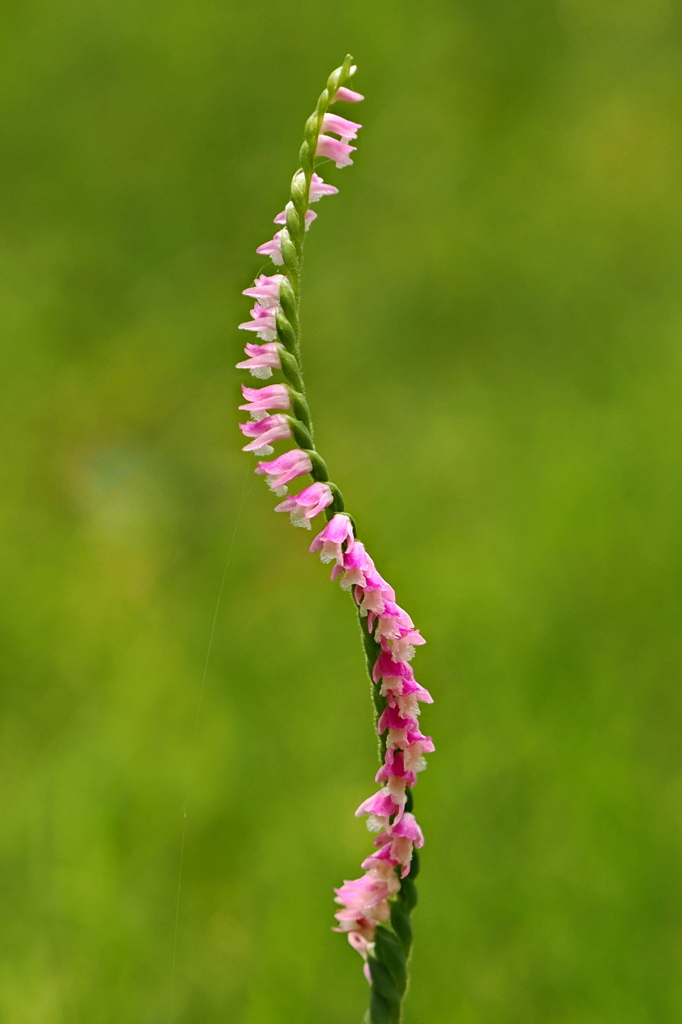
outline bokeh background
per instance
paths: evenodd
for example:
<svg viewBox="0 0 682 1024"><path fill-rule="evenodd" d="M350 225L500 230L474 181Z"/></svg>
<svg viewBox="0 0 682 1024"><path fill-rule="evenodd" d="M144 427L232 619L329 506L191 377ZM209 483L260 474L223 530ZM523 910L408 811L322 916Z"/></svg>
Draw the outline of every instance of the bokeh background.
<svg viewBox="0 0 682 1024"><path fill-rule="evenodd" d="M0 642L2 646L0 1020L9 1024L346 1024L360 1019L368 998L357 955L332 931L332 886L356 874L370 840L352 810L371 790L376 763L368 691L352 608L253 475L236 428L243 289L264 265L254 253L284 202L304 122L329 72L349 50L358 60L364 126L354 168L324 172L342 191L322 203L306 249L304 355L318 442L378 564L430 641L418 657L419 677L438 700L423 716L439 747L415 794L426 837L406 1024L671 1024L682 1019L681 501L682 13L674 0L450 0L238 4L233 0L28 0L3 6L0 45L2 398Z"/></svg>

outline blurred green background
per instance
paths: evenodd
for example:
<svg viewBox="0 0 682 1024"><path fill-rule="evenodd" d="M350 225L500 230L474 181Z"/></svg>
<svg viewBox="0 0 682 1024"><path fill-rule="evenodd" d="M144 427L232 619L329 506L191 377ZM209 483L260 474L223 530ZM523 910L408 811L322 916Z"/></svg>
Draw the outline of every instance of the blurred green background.
<svg viewBox="0 0 682 1024"><path fill-rule="evenodd" d="M236 5L235 0L25 0L0 11L2 401L0 642L2 646L0 1020L5 1024L346 1024L360 1019L368 998L357 955L332 931L332 886L356 875L370 838L351 812L372 789L376 746L353 609L256 479L236 428L243 289L264 265L253 250L269 237L293 172L303 124L330 70L352 51L365 104L346 112L364 122L354 168L324 173L342 192L322 202L308 243L304 302L306 370L318 441L378 564L430 641L418 657L419 678L437 697L422 719L439 747L415 794L426 837L406 1024L671 1024L682 1019L681 499L682 9L672 0L444 0ZM183 819L187 825L178 905Z"/></svg>

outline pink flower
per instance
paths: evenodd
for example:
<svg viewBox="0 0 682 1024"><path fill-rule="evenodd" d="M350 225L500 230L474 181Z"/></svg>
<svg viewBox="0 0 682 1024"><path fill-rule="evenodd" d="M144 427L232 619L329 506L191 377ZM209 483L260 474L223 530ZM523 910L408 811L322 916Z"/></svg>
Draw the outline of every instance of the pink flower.
<svg viewBox="0 0 682 1024"><path fill-rule="evenodd" d="M408 786L414 786L416 783L416 773L412 770L405 767L402 753L387 749L386 760L375 776L375 781L378 783L387 781L391 778L396 778L403 779Z"/></svg>
<svg viewBox="0 0 682 1024"><path fill-rule="evenodd" d="M390 817L397 815L396 820L401 817L407 799L404 780L397 778L390 778L385 786L362 803L355 812L355 816L369 815L367 826L370 831L379 831L388 827Z"/></svg>
<svg viewBox="0 0 682 1024"><path fill-rule="evenodd" d="M286 385L274 384L260 388L252 388L242 385L243 398L247 399L247 403L239 406L239 410L249 412L254 419L264 419L268 409L280 409L289 410L291 406L291 398L289 390Z"/></svg>
<svg viewBox="0 0 682 1024"><path fill-rule="evenodd" d="M262 345L247 343L245 347L245 352L249 358L236 364L236 368L250 370L252 376L261 379L266 379L272 375L272 369L281 369L280 359L277 344L269 343Z"/></svg>
<svg viewBox="0 0 682 1024"><path fill-rule="evenodd" d="M271 446L271 442L291 438L292 436L289 420L285 415L276 414L257 421L252 421L238 425L245 436L255 439L243 447L242 451L250 451L259 456L271 454L274 450Z"/></svg>
<svg viewBox="0 0 682 1024"><path fill-rule="evenodd" d="M353 162L349 154L357 149L330 136L319 134L315 156L329 157L335 162L337 168L340 168L351 165Z"/></svg>
<svg viewBox="0 0 682 1024"><path fill-rule="evenodd" d="M343 561L344 575L340 585L342 589L350 591L354 587L364 587L368 573L375 568L371 559L367 554L363 544L357 540L347 547ZM339 567L338 572L333 572L332 579L342 571Z"/></svg>
<svg viewBox="0 0 682 1024"><path fill-rule="evenodd" d="M278 305L280 296L280 288L282 283L285 279L284 275L276 274L271 276L261 275L255 279L253 287L243 290L242 295L256 299L261 306L265 308Z"/></svg>
<svg viewBox="0 0 682 1024"><path fill-rule="evenodd" d="M321 130L324 132L331 132L339 135L344 141L356 138L358 130L363 126L361 124L348 120L336 114L328 113L324 115Z"/></svg>
<svg viewBox="0 0 682 1024"><path fill-rule="evenodd" d="M397 662L393 660L389 652L382 650L374 665L372 674L374 683L378 683L381 678L385 679L394 677L407 678L414 678L413 671L409 665L403 662Z"/></svg>
<svg viewBox="0 0 682 1024"><path fill-rule="evenodd" d="M277 336L275 313L275 308L265 308L257 303L250 312L253 320L239 324L239 329L255 331L261 339L267 342L271 342L275 340Z"/></svg>
<svg viewBox="0 0 682 1024"><path fill-rule="evenodd" d="M419 849L423 847L424 843L424 837L421 829L412 813L406 811L401 820L391 830L392 837L402 837L410 840Z"/></svg>
<svg viewBox="0 0 682 1024"><path fill-rule="evenodd" d="M326 483L316 482L302 491L297 495L289 497L275 507L276 512L289 512L292 525L310 529L311 527L310 520L316 516L333 502L333 494Z"/></svg>
<svg viewBox="0 0 682 1024"><path fill-rule="evenodd" d="M374 841L379 848L378 852L365 859L362 864L362 868L378 870L388 864L392 867L401 866L401 878L405 877L409 872L414 847L421 848L424 843L423 834L413 815L407 811L395 826L391 827Z"/></svg>
<svg viewBox="0 0 682 1024"><path fill-rule="evenodd" d="M424 844L423 834L413 815L409 812L404 814L401 820L393 827L385 838L388 845L388 852L391 863L402 866L401 879L409 874L411 861L414 847L421 848Z"/></svg>
<svg viewBox="0 0 682 1024"><path fill-rule="evenodd" d="M377 641L384 639L390 640L400 638L400 628L413 629L413 622L407 613L393 601L385 599L383 609L378 614L376 627L374 635ZM368 622L369 628L373 628L374 613L371 612Z"/></svg>
<svg viewBox="0 0 682 1024"><path fill-rule="evenodd" d="M397 708L400 714L403 719L411 719L415 724L419 717L420 711L418 698L416 694L412 694L404 696L395 696L392 702L389 696L390 705ZM432 699L424 701L427 703L432 703ZM423 691L429 696L427 691Z"/></svg>
<svg viewBox="0 0 682 1024"><path fill-rule="evenodd" d="M405 769L414 772L419 772L425 769L426 763L424 755L435 751L435 746L431 737L425 736L418 730L413 730L407 729L407 742L403 749L403 761Z"/></svg>
<svg viewBox="0 0 682 1024"><path fill-rule="evenodd" d="M311 179L309 194L309 202L317 202L321 198L328 195L337 194L339 190L332 185L325 183L320 176L313 172Z"/></svg>
<svg viewBox="0 0 682 1024"><path fill-rule="evenodd" d="M395 592L376 570L373 568L365 572L366 580L362 587L357 588L354 596L362 616L372 613L376 614L382 612L386 601L393 601L395 597Z"/></svg>
<svg viewBox="0 0 682 1024"><path fill-rule="evenodd" d="M376 931L376 925L390 917L390 908L386 899L372 907L355 909L351 908L337 912L335 916L339 922L339 927L332 930L342 932L356 932L370 941L374 939Z"/></svg>
<svg viewBox="0 0 682 1024"><path fill-rule="evenodd" d="M421 635L419 630L408 627L399 627L399 636L393 639L390 648L392 658L397 661L411 661L415 654L414 647L422 645L427 642Z"/></svg>
<svg viewBox="0 0 682 1024"><path fill-rule="evenodd" d="M396 705L402 707L401 700L407 700L413 696L415 701L429 704L433 703L433 699L428 690L418 684L413 675L409 677L401 679L399 687L394 686L394 680L388 677L383 681L381 689L382 694L389 697L389 704L394 700Z"/></svg>
<svg viewBox="0 0 682 1024"><path fill-rule="evenodd" d="M417 721L412 718L402 716L398 707L392 707L390 704L382 713L377 723L377 732L381 735L386 729L395 730L417 728Z"/></svg>
<svg viewBox="0 0 682 1024"><path fill-rule="evenodd" d="M317 213L308 209L305 214L306 228L307 231L313 220L317 218ZM285 210L278 213L274 219L274 223L285 225L286 223L286 210Z"/></svg>
<svg viewBox="0 0 682 1024"><path fill-rule="evenodd" d="M364 100L364 95L344 87L340 87L337 91L332 102L342 101L351 102L358 102Z"/></svg>
<svg viewBox="0 0 682 1024"><path fill-rule="evenodd" d="M286 484L300 475L304 475L312 471L312 464L309 455L297 448L283 454L270 462L258 462L255 472L262 475L266 474L266 482L273 492L280 496L286 494L287 490Z"/></svg>
<svg viewBox="0 0 682 1024"><path fill-rule="evenodd" d="M259 254L269 256L274 264L278 265L282 265L284 261L281 248L281 230L275 233L272 239L263 244L255 250Z"/></svg>
<svg viewBox="0 0 682 1024"><path fill-rule="evenodd" d="M394 875L391 879L391 871L372 869L358 879L344 882L342 886L335 890L337 895L336 902L346 906L347 910L355 914L359 911L364 912L379 904L397 891L399 887ZM342 911L338 916L341 917Z"/></svg>
<svg viewBox="0 0 682 1024"><path fill-rule="evenodd" d="M344 558L343 543L351 544L353 540L353 529L349 517L341 513L337 513L328 523L325 527L313 540L308 551L312 553L320 551L320 558L323 563L334 561L339 565L343 564Z"/></svg>

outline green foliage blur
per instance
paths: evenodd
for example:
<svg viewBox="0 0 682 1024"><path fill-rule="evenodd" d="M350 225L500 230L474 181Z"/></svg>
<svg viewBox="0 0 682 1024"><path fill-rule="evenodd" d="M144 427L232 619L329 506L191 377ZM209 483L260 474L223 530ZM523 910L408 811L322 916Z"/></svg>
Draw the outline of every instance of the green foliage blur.
<svg viewBox="0 0 682 1024"><path fill-rule="evenodd" d="M438 748L414 795L426 837L406 1024L671 1024L682 1019L681 503L682 385L682 9L672 0L449 0L238 4L233 0L25 0L0 10L2 403L1 602L0 1020L5 1024L346 1024L360 1020L368 1000L359 958L331 928L333 886L357 875L371 839L352 811L373 789L377 745L353 608L254 475L236 426L246 300L239 293L265 265L255 254L284 203L304 124L331 69L352 51L365 104L343 112L364 122L353 168L322 171L341 193L322 201L307 243L304 295L305 366L318 444L377 563L429 640L415 664L437 701L422 717Z"/></svg>

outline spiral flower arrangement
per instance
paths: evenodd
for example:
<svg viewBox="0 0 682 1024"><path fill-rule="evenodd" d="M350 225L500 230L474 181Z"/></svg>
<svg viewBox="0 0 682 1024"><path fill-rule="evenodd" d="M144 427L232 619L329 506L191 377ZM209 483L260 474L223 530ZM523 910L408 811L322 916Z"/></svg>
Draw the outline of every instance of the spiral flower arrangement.
<svg viewBox="0 0 682 1024"><path fill-rule="evenodd" d="M312 541L310 552L318 552L323 563L332 563L331 577L352 595L359 616L372 688L381 761L376 780L382 787L361 804L355 814L368 816L368 829L375 834L373 852L361 863L365 874L336 888L337 931L346 933L351 946L361 954L370 990L369 1024L398 1024L407 983L407 967L412 941L410 915L418 899L415 884L424 837L413 813L412 790L425 763L424 755L434 750L433 741L419 729L419 703L432 703L431 695L416 680L411 664L417 646L425 642L409 616L396 602L395 590L381 576L359 538L353 518L345 510L342 493L330 479L326 463L316 449L300 359L299 292L305 234L317 215L309 205L339 191L314 171L319 158L333 161L338 169L348 166L361 125L329 110L337 103L359 103L364 97L347 86L356 69L350 56L331 74L306 127L287 207L273 219L279 230L256 251L270 258L278 271L268 276L261 274L243 294L255 300L250 320L238 326L255 334L259 342L245 344L246 359L236 365L259 379L268 379L278 370L285 382L242 388L245 403L239 407L252 418L239 426L247 440L243 450L261 457L274 454L273 443L290 439L296 446L269 461L259 461L254 472L264 475L269 488L282 499L274 511L288 512L293 525L311 529L311 521L324 511L327 523ZM302 476L310 476L313 482L294 495L287 495L289 483Z"/></svg>

